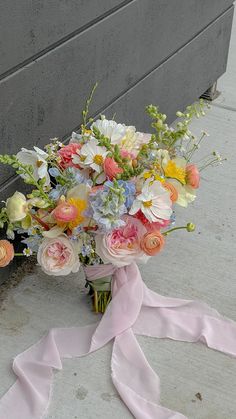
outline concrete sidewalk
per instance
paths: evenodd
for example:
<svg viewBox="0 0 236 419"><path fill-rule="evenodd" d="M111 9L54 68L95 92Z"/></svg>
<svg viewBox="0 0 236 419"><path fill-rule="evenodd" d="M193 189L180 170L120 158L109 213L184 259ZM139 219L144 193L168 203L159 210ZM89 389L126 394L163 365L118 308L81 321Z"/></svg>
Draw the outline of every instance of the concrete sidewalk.
<svg viewBox="0 0 236 419"><path fill-rule="evenodd" d="M192 131L198 133L202 130L209 132L210 136L200 150L199 155L205 155L208 151L216 150L227 157L228 161L221 166L204 172L201 185L196 202L185 210L177 211L177 225L190 221L197 224L197 230L195 234L180 231L168 238L165 251L146 265L141 267L143 278L149 287L161 294L205 301L226 316L236 320L236 267L235 260L236 246L235 242L236 220L235 210L236 206L235 191L236 165L236 20L234 24L227 72L220 80L218 86L221 94L215 102L205 118L193 122ZM182 413L190 419L236 419L236 360L201 345L139 337L138 339L150 364L160 377L162 392L161 400L164 406ZM37 267L34 273L27 275L15 286L2 290L2 298L0 302L0 397L15 380L10 368L12 358L35 342L52 327L84 325L94 322L99 318L91 312L82 277L56 278L45 276ZM47 419L106 418L120 419L132 417L120 399L112 385L110 377L111 344L99 351L84 358L63 361L63 371L55 373L52 399ZM198 392L202 397L195 397Z"/></svg>

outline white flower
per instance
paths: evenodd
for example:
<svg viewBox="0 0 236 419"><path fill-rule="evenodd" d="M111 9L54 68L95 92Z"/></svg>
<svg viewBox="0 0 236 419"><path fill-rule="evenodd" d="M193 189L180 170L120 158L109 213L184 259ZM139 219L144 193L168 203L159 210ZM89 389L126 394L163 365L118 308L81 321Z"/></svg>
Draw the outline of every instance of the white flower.
<svg viewBox="0 0 236 419"><path fill-rule="evenodd" d="M169 220L172 213L171 205L172 205L169 192L164 188L162 187L161 182L157 181L152 182L149 178L145 182L141 192L135 199L131 208L129 212L132 215L136 214L140 210L150 222L154 222L160 219Z"/></svg>
<svg viewBox="0 0 236 419"><path fill-rule="evenodd" d="M35 179L36 180L44 178L46 178L46 182L45 185L49 185L50 183L50 178L48 172L48 167L46 159L47 159L48 155L47 153L37 147L34 147L34 150L30 150L23 148L22 148L20 152L18 152L16 156L19 161L24 164L32 166L34 170L33 175ZM20 176L27 179L27 175L23 174Z"/></svg>
<svg viewBox="0 0 236 419"><path fill-rule="evenodd" d="M28 209L26 197L20 192L16 191L11 197L7 199L6 204L6 211L9 219L11 223L17 222L23 220L26 216L28 212Z"/></svg>
<svg viewBox="0 0 236 419"><path fill-rule="evenodd" d="M110 139L112 144L120 144L121 140L125 136L127 128L125 125L119 124L112 120L102 119L103 120L98 120L94 122L91 126L91 130L95 127L99 130L101 134Z"/></svg>
<svg viewBox="0 0 236 419"><path fill-rule="evenodd" d="M33 253L33 251L29 248L24 248L23 250L23 254L27 257L31 256Z"/></svg>
<svg viewBox="0 0 236 419"><path fill-rule="evenodd" d="M96 139L92 138L92 139L82 146L81 150L79 151L80 155L81 156L78 156L74 155L73 160L74 164L79 164L84 167L88 166L98 173L101 173L103 169L103 165L105 158L108 153L107 149L105 147L101 146L98 145L98 141Z"/></svg>

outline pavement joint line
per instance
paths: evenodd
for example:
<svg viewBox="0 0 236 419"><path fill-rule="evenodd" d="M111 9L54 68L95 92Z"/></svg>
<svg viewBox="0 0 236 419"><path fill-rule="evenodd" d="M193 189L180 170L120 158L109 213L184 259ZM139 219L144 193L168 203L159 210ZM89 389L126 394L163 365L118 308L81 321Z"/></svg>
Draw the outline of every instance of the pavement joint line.
<svg viewBox="0 0 236 419"><path fill-rule="evenodd" d="M213 107L216 107L231 111L236 112L236 108L231 106L219 104L217 103L211 103L212 108Z"/></svg>

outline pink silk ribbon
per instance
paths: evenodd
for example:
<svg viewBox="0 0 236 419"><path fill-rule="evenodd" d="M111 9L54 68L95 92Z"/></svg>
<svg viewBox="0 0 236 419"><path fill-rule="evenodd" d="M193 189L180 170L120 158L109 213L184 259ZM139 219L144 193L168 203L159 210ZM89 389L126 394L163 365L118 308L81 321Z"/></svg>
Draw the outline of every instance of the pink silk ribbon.
<svg viewBox="0 0 236 419"><path fill-rule="evenodd" d="M192 342L202 342L211 348L236 356L236 323L223 317L215 310L200 302L164 297L148 289L143 282L137 265L135 263L122 268L115 268L111 265L102 265L98 267L85 267L85 273L90 281L100 277L113 274L112 291L112 300L99 323L83 327L59 328L52 329L36 344L17 356L13 363L13 370L17 377L17 381L0 400L0 419L41 419L45 414L49 403L51 384L53 377L53 368L62 369L62 358L80 357L97 350L113 339L114 341L111 363L112 377L113 383L124 402L135 418L140 419L186 419L185 415L173 411L160 405L160 380L148 363L136 339L135 334Z"/></svg>

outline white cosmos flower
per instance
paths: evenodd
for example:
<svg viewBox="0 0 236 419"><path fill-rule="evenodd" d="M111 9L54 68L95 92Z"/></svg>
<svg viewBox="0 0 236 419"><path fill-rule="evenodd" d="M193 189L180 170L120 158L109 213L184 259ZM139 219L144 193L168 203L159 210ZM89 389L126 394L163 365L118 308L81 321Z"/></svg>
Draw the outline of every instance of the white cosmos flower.
<svg viewBox="0 0 236 419"><path fill-rule="evenodd" d="M16 156L19 161L24 164L32 166L34 170L33 175L35 179L36 180L41 179L45 177L46 179L46 185L50 185L50 178L48 172L48 165L46 160L48 156L48 154L39 148L35 146L33 150L29 150L25 148L22 148L20 152L18 152ZM22 174L21 177L23 178L27 178L27 175Z"/></svg>
<svg viewBox="0 0 236 419"><path fill-rule="evenodd" d="M78 164L79 164L83 167L87 167L88 166L98 173L102 172L103 168L103 164L106 156L108 152L106 148L98 145L98 141L94 138L92 138L92 139L82 146L82 147L79 151L79 155L74 155L73 159L73 163Z"/></svg>
<svg viewBox="0 0 236 419"><path fill-rule="evenodd" d="M112 120L103 119L95 121L91 126L92 130L95 126L100 132L102 134L106 137L110 139L112 144L120 144L121 140L125 136L127 128L126 126L122 124L118 124L114 121Z"/></svg>
<svg viewBox="0 0 236 419"><path fill-rule="evenodd" d="M162 187L161 182L157 181L152 182L150 179L147 179L144 184L141 192L135 199L131 208L129 212L132 215L136 214L140 210L150 222L154 222L160 219L169 220L172 213L170 194L166 189Z"/></svg>

